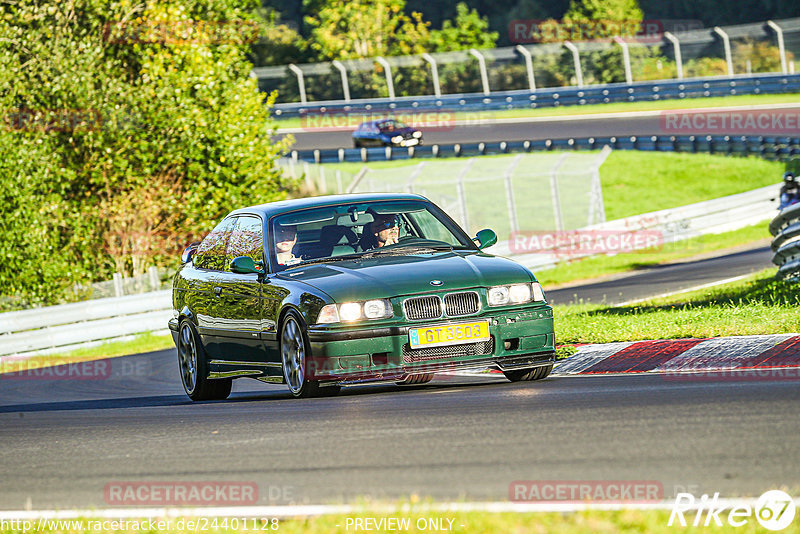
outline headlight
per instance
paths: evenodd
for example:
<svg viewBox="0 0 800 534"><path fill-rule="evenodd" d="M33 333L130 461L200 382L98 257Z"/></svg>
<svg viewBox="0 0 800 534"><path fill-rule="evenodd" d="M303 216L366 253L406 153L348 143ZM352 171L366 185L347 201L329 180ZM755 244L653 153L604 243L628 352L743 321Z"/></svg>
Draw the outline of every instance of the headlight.
<svg viewBox="0 0 800 534"><path fill-rule="evenodd" d="M400 143L403 139L404 138L400 135L399 135L392 137L391 140L394 143Z"/></svg>
<svg viewBox="0 0 800 534"><path fill-rule="evenodd" d="M420 131L414 131L412 135L413 135L414 138L418 138L422 137L422 132Z"/></svg>
<svg viewBox="0 0 800 534"><path fill-rule="evenodd" d="M391 303L388 299L376 299L363 302L349 302L338 305L336 304L328 304L322 308L316 322L317 324L343 322L351 322L363 319L373 319L388 318L393 316L393 309Z"/></svg>
<svg viewBox="0 0 800 534"><path fill-rule="evenodd" d="M544 293L539 283L535 282L531 284L518 284L503 286L497 286L489 288L487 296L489 306L499 306L521 304L533 301L545 301Z"/></svg>

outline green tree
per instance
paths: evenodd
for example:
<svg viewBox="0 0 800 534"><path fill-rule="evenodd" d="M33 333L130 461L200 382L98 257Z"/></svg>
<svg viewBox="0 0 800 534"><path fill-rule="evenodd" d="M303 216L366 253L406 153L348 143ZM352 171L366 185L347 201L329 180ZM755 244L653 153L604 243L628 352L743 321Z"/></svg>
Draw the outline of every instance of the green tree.
<svg viewBox="0 0 800 534"><path fill-rule="evenodd" d="M273 142L274 129L268 115L272 97L265 102L249 75L252 66L245 57L254 36L254 3L220 0L211 5L198 1L139 1L70 0L46 3L22 0L5 4L0 22L0 95L6 126L0 133L4 158L0 166L0 190L4 190L0 257L14 259L0 263L0 282L6 294L31 303L50 303L67 298L72 283L108 279L115 269L133 275L153 264L174 265L176 247L207 231L221 215L238 206L282 198L294 184L284 183L274 163L287 144Z"/></svg>
<svg viewBox="0 0 800 534"><path fill-rule="evenodd" d="M420 14L415 12L408 15L404 12L405 0L356 0L352 1L328 0L315 16L306 17L306 23L311 29L310 47L317 52L321 60L343 59L412 54L426 52L425 45L429 39L428 23L423 21Z"/></svg>
<svg viewBox="0 0 800 534"><path fill-rule="evenodd" d="M613 22L632 22L636 23L641 22L643 15L637 0L571 0L569 7L563 18L566 21L573 21L578 22L587 21L598 22L602 21Z"/></svg>
<svg viewBox="0 0 800 534"><path fill-rule="evenodd" d="M498 38L498 33L489 31L489 22L487 18L481 17L477 10L470 10L466 3L461 2L456 5L456 17L454 21L447 20L443 22L442 30L431 30L430 42L434 51L445 51L466 50L472 48L493 48Z"/></svg>

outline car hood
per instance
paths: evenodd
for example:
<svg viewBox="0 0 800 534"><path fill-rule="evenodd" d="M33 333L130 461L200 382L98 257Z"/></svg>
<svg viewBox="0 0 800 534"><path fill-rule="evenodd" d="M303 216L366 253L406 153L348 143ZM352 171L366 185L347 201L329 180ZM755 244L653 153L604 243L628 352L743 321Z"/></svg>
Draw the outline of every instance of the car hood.
<svg viewBox="0 0 800 534"><path fill-rule="evenodd" d="M304 282L326 293L338 302L384 298L423 293L533 281L534 277L528 269L510 260L483 253L472 253L439 252L435 253L377 257L298 267L281 273L280 277ZM435 286L430 283L434 280L442 281L441 285Z"/></svg>

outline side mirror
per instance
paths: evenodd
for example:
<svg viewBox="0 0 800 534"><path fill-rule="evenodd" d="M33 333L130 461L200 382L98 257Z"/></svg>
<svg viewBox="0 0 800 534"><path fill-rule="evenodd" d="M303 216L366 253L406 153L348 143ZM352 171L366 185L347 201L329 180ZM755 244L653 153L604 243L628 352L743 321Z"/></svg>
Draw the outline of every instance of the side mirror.
<svg viewBox="0 0 800 534"><path fill-rule="evenodd" d="M231 272L239 274L263 274L263 262L255 262L251 257L245 256L239 256L232 260L231 265Z"/></svg>
<svg viewBox="0 0 800 534"><path fill-rule="evenodd" d="M193 242L184 249L181 256L181 264L185 264L191 261L193 256L197 250L199 246L200 242Z"/></svg>
<svg viewBox="0 0 800 534"><path fill-rule="evenodd" d="M482 249L487 248L493 245L497 242L497 235L493 230L489 229L483 229L478 232L473 240L477 242L478 248L482 250Z"/></svg>

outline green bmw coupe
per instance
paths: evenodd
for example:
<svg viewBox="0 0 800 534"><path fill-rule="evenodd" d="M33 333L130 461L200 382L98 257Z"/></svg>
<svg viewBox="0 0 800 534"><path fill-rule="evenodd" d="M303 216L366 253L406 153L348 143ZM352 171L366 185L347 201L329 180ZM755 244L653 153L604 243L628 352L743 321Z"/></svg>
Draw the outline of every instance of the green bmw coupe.
<svg viewBox="0 0 800 534"><path fill-rule="evenodd" d="M472 239L444 212L424 197L411 194L362 194L319 197L283 201L235 210L223 219L202 241L187 248L173 283L174 317L168 322L177 348L180 374L185 391L192 400L225 399L230 393L233 378L248 377L271 383L285 383L295 397L336 394L342 385L391 380L402 385L429 382L436 372L488 367L499 369L511 381L543 379L551 372L554 360L553 314L540 285L528 269L512 261L483 252L498 240L493 230L482 230Z"/></svg>

